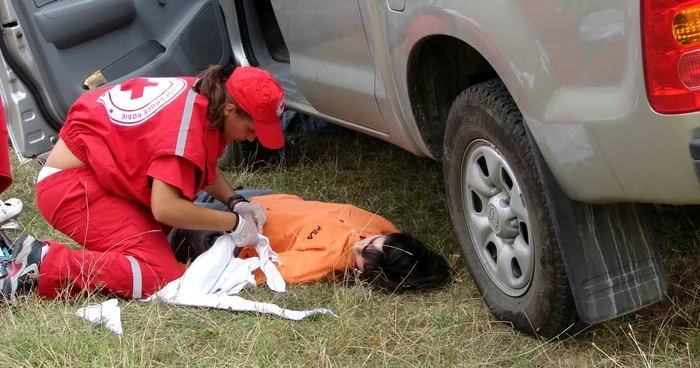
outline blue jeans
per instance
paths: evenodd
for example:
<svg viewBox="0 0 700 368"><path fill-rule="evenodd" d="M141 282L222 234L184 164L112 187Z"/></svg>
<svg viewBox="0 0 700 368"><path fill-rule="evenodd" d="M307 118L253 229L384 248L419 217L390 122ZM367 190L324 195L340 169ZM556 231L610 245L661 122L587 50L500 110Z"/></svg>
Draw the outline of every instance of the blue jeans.
<svg viewBox="0 0 700 368"><path fill-rule="evenodd" d="M224 211L229 211L225 204L217 200L207 193L201 190L194 202L196 204L203 207ZM241 194L247 201L254 197L271 194L279 194L279 192L267 190L238 189L235 193Z"/></svg>
<svg viewBox="0 0 700 368"><path fill-rule="evenodd" d="M225 204L217 200L207 193L201 190L194 202L197 205L207 208L223 211L230 211ZM254 197L272 194L279 194L279 192L268 190L238 189L236 193L240 194L247 200ZM183 231L183 229L175 228L168 235L167 237L172 247L173 241L177 235L177 232Z"/></svg>

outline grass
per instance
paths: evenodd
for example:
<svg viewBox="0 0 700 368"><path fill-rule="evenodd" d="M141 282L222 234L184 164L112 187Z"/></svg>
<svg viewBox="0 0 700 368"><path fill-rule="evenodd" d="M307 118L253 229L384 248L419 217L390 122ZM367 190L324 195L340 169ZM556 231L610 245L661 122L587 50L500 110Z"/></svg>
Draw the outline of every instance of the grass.
<svg viewBox="0 0 700 368"><path fill-rule="evenodd" d="M73 300L49 301L28 297L18 306L1 309L0 347L0 367L105 367L272 366L347 367L366 366L417 367L479 366L494 367L700 367L700 277L699 246L700 210L694 207L657 207L655 224L662 243L663 262L671 285L666 299L642 310L587 329L574 337L544 342L515 332L508 324L495 320L488 312L461 261L457 262L459 278L452 284L438 291L405 295L380 294L362 285L351 287L331 282L289 287L286 294L276 294L262 288L244 290L243 297L296 309L331 308L340 318L320 315L296 323L272 316L188 308L120 300L124 335L118 336L74 316L78 308L106 300L101 295ZM354 134L311 137L314 151L301 163L288 167L276 167L254 172L230 173L231 182L253 188L270 189L297 194L308 199L351 203L379 213L451 259L458 253L444 200L441 166L436 162L416 157L379 140ZM21 197L26 207L20 218L23 230L39 238L73 242L51 228L38 213L34 203L34 181L39 168L37 164L18 166L14 160L15 183L1 197Z"/></svg>

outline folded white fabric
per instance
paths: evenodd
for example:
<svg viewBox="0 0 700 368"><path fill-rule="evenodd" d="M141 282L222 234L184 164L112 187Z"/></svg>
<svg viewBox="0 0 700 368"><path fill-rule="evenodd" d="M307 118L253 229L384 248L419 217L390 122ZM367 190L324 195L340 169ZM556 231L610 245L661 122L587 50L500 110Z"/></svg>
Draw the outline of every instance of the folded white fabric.
<svg viewBox="0 0 700 368"><path fill-rule="evenodd" d="M169 283L162 289L145 300L150 301L156 300L175 305L206 307L237 311L254 312L272 314L293 320L300 320L317 313L330 314L336 316L331 310L321 308L305 311L298 311L283 309L273 304L250 301L234 295L239 293L245 286L256 286L253 270L261 268L266 277L268 286L272 291L282 292L286 291L286 284L274 263L280 263L277 255L269 245L269 238L258 234L259 240L255 247L259 257L254 257L243 260L233 256L235 245L229 236L220 236L211 248L195 259L182 277Z"/></svg>
<svg viewBox="0 0 700 368"><path fill-rule="evenodd" d="M76 316L97 324L102 324L111 331L117 335L121 335L123 331L122 330L120 310L117 299L110 299L101 304L88 306L81 308L76 312Z"/></svg>
<svg viewBox="0 0 700 368"><path fill-rule="evenodd" d="M163 288L142 302L159 301L174 305L215 308L236 311L272 314L292 320L300 320L315 314L328 314L338 317L332 310L320 308L302 311L284 309L274 304L250 301L235 295L239 293L244 287L257 285L252 271L261 268L267 279L267 285L272 291L286 292L286 284L274 263L280 264L277 254L269 247L269 238L258 234L259 240L256 247L259 257L254 257L243 260L233 257L235 245L229 236L220 236L211 248L195 259L182 277L169 283ZM76 315L91 322L104 324L113 332L121 334L120 311L115 298L99 305L81 308Z"/></svg>
<svg viewBox="0 0 700 368"><path fill-rule="evenodd" d="M262 235L258 235L259 240L255 247L259 257L261 269L266 276L266 284L271 290L279 292L286 292L286 284L275 264L281 266L278 256L272 249L269 244L269 239Z"/></svg>

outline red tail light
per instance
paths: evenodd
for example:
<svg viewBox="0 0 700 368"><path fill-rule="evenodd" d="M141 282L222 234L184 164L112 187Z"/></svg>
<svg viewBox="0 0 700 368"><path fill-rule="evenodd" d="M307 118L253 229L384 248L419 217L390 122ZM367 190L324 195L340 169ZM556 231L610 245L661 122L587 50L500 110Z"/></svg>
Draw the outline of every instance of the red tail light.
<svg viewBox="0 0 700 368"><path fill-rule="evenodd" d="M651 107L659 113L670 114L686 113L700 110L700 0L642 0L642 34L645 77L647 93Z"/></svg>

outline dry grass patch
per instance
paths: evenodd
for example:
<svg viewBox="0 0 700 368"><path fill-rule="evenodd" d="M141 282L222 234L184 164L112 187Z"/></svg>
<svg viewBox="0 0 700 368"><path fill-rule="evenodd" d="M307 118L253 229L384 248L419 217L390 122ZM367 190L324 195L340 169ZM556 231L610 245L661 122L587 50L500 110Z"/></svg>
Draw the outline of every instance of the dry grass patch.
<svg viewBox="0 0 700 368"><path fill-rule="evenodd" d="M507 323L497 321L488 313L462 264L458 261L458 281L438 291L398 295L378 293L362 285L349 287L335 281L292 287L284 294L276 294L262 288L244 290L243 297L296 309L331 308L339 317L320 315L296 323L272 316L178 307L120 300L124 333L121 337L73 316L79 307L104 301L102 296L66 301L46 301L26 297L19 306L1 309L0 366L41 367L226 367L297 366L328 367L386 366L391 367L650 367L700 367L700 256L699 237L700 211L696 208L658 207L656 224L662 243L663 262L669 275L670 289L667 299L640 311L588 329L574 337L548 341L533 339L513 331ZM450 259L459 253L445 207L440 164L427 159L420 159L378 140L353 134L318 137L311 136L314 152L300 164L229 173L232 183L260 189L271 189L300 195L307 199L353 203L390 219L401 229L411 233ZM37 237L73 243L68 238L49 227L34 206L34 182L39 165L14 166L15 183L2 197L18 196L26 203L21 219L23 230Z"/></svg>

